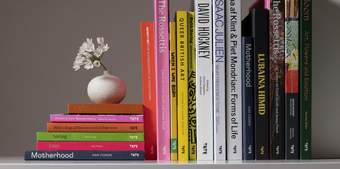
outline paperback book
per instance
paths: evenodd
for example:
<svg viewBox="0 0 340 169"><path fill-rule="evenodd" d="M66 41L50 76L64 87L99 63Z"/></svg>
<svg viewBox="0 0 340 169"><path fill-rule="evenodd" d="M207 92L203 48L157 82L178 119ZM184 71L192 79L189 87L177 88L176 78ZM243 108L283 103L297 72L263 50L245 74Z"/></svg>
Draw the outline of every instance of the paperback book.
<svg viewBox="0 0 340 169"><path fill-rule="evenodd" d="M144 133L77 133L57 132L37 132L36 135L36 140L39 141L144 141Z"/></svg>
<svg viewBox="0 0 340 169"><path fill-rule="evenodd" d="M155 38L155 50L156 82L156 97L157 131L157 154L158 160L170 160L170 120L169 81L169 35L169 4L168 0L154 0L154 6Z"/></svg>
<svg viewBox="0 0 340 169"><path fill-rule="evenodd" d="M213 113L213 77L212 73L213 69L212 41L212 0L196 0L194 6L196 14L195 17L195 23L196 59L196 105L197 127L197 161L209 161L213 160Z"/></svg>
<svg viewBox="0 0 340 169"><path fill-rule="evenodd" d="M226 66L227 77L226 84L227 121L227 154L228 160L242 160L242 120L242 92L241 61L241 0L236 1L228 0L226 10L226 23L227 27L226 40L227 47Z"/></svg>
<svg viewBox="0 0 340 169"><path fill-rule="evenodd" d="M188 131L189 143L189 160L193 160L196 161L197 159L197 136L196 115L196 63L195 42L195 13L193 12L188 12L188 125L189 133Z"/></svg>
<svg viewBox="0 0 340 169"><path fill-rule="evenodd" d="M300 159L311 159L312 153L311 154L312 149L311 144L311 133L312 100L312 0L300 0L300 31L299 35L300 39L300 61L301 59L300 66L300 82L299 86L300 86L299 100L300 106L299 108L300 112Z"/></svg>
<svg viewBox="0 0 340 169"><path fill-rule="evenodd" d="M299 132L300 128L299 123L299 0L285 0L285 109L286 115L285 120L286 124L285 133L285 144L286 142L285 150L286 154L286 159L299 159L299 148L300 144L299 139Z"/></svg>
<svg viewBox="0 0 340 169"><path fill-rule="evenodd" d="M61 142L59 141L55 142L51 141L38 141L36 144L36 150L39 151L144 151L144 142L114 142L105 141L98 142L100 141L82 142L69 142L65 141Z"/></svg>
<svg viewBox="0 0 340 169"><path fill-rule="evenodd" d="M50 114L50 122L63 123L71 122L72 123L143 123L144 121L144 116L142 115L77 115L59 114Z"/></svg>
<svg viewBox="0 0 340 169"><path fill-rule="evenodd" d="M130 114L143 114L143 105L141 104L68 104L68 114L119 114L123 115Z"/></svg>
<svg viewBox="0 0 340 169"><path fill-rule="evenodd" d="M142 151L26 151L24 157L25 160L144 160L144 152Z"/></svg>
<svg viewBox="0 0 340 169"><path fill-rule="evenodd" d="M225 0L213 0L213 87L214 91L213 96L213 101L214 107L213 105L214 125L214 161L226 161L226 105L225 83L226 79L225 76L226 76L225 72L226 68L225 60L226 50L225 42L226 37L225 24L225 4L226 6Z"/></svg>
<svg viewBox="0 0 340 169"><path fill-rule="evenodd" d="M156 88L156 84L155 77L156 79L155 71L155 67L154 40L155 42L154 35L154 22L148 21L144 21L146 22L141 22L140 27L141 54L142 68L142 89L144 110L145 126L148 130L145 131L145 158L148 160L157 160L157 134L156 129L157 123L156 125L157 120L156 113L156 93L154 89Z"/></svg>
<svg viewBox="0 0 340 169"><path fill-rule="evenodd" d="M111 132L119 133L123 133L144 132L144 124L142 123L53 123L49 122L48 124L47 122L47 131L50 132L83 132L108 133L113 133Z"/></svg>
<svg viewBox="0 0 340 169"><path fill-rule="evenodd" d="M177 73L178 77L177 82L177 102L178 108L177 106L178 118L178 161L188 161L189 157L189 152L188 121L188 28L188 17L186 11L176 11L176 21L177 43Z"/></svg>

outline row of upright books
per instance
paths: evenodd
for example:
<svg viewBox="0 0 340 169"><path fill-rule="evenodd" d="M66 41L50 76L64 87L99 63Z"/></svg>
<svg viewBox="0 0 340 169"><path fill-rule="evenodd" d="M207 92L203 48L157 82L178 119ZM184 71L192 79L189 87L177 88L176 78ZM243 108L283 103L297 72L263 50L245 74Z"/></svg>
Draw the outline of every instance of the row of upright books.
<svg viewBox="0 0 340 169"><path fill-rule="evenodd" d="M144 126L143 105L125 104L69 104L67 114L51 114L47 127L47 132L36 132L36 149L33 151L25 151L25 160L144 160Z"/></svg>
<svg viewBox="0 0 340 169"><path fill-rule="evenodd" d="M312 0L259 0L250 7L247 15L242 21L241 12L242 0L195 0L194 11L177 11L174 21L169 19L169 2L165 0L154 0L154 21L149 21L142 22L140 28L142 63L143 99L145 110L145 119L146 125L156 126L146 133L146 159L171 160L187 161L192 160L204 161L290 159L311 159L311 61L312 33L311 29L312 15Z"/></svg>

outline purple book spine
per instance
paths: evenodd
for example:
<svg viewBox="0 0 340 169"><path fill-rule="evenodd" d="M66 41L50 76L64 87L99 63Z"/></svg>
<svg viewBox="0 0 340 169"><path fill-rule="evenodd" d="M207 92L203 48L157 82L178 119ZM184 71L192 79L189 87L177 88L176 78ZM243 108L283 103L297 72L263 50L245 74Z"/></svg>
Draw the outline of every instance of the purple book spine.
<svg viewBox="0 0 340 169"><path fill-rule="evenodd" d="M101 122L115 122L138 123L143 123L144 121L143 115L73 115L55 114L51 114L50 117L50 122L98 122L96 123Z"/></svg>

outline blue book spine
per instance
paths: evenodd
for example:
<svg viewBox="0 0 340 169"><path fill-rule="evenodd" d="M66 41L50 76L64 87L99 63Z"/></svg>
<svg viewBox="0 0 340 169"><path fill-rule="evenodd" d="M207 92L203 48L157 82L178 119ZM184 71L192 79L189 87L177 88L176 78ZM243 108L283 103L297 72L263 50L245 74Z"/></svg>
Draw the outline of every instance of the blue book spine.
<svg viewBox="0 0 340 169"><path fill-rule="evenodd" d="M255 160L254 151L254 60L253 41L252 37L242 37L242 85L243 101L242 99L243 105L243 143L243 160Z"/></svg>
<svg viewBox="0 0 340 169"><path fill-rule="evenodd" d="M144 160L144 152L142 151L26 151L24 157L25 160Z"/></svg>

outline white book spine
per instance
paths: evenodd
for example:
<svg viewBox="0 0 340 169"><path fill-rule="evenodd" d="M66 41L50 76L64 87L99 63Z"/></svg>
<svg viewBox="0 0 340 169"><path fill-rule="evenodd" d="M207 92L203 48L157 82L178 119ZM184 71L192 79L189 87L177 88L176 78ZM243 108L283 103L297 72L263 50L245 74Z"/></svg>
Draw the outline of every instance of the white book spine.
<svg viewBox="0 0 340 169"><path fill-rule="evenodd" d="M226 10L227 16L227 60L227 79L226 83L227 89L227 150L227 156L228 160L242 160L242 92L241 79L242 81L241 72L241 0L227 0Z"/></svg>
<svg viewBox="0 0 340 169"><path fill-rule="evenodd" d="M214 96L213 94L214 114L214 161L226 161L226 126L225 128L226 122L226 118L225 89L225 57L226 53L225 38L225 0L213 0L213 78L213 82Z"/></svg>
<svg viewBox="0 0 340 169"><path fill-rule="evenodd" d="M213 69L212 46L212 0L195 0L195 26L196 34L195 32L196 43L196 93L197 125L197 161L212 161L213 159L213 88Z"/></svg>

